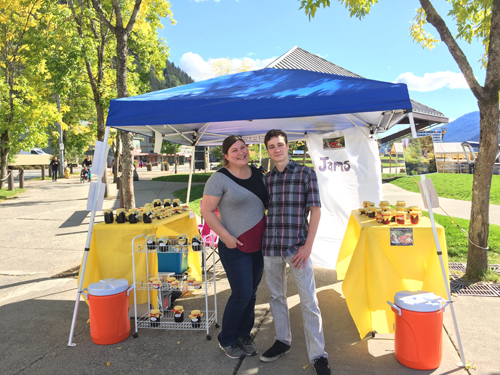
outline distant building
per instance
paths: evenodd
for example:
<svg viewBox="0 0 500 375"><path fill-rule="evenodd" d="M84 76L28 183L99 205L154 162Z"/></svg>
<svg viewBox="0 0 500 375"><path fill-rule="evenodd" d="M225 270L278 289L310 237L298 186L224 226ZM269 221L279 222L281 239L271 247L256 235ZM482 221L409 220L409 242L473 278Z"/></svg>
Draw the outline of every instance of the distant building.
<svg viewBox="0 0 500 375"><path fill-rule="evenodd" d="M430 130L418 131L417 133L417 137L432 136L433 138L433 142L435 143L439 143L443 142L443 136L446 131L447 130L441 129L439 130Z"/></svg>

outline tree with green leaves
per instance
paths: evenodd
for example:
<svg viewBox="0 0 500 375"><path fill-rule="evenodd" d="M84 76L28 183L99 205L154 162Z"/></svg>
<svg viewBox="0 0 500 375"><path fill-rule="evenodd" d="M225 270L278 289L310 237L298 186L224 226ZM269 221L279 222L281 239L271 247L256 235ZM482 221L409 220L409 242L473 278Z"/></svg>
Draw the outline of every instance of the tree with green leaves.
<svg viewBox="0 0 500 375"><path fill-rule="evenodd" d="M45 79L50 75L47 66L47 60L39 58L38 51L33 52L36 42L35 38L40 22L48 13L41 8L53 6L53 3L40 0L13 0L8 2L4 2L0 8L0 145L0 188L2 188L8 173L7 165L10 154L15 154L21 149L26 149L47 144L48 136L45 130L48 125L61 120L61 116L57 109L55 102L51 102L52 93L45 83Z"/></svg>
<svg viewBox="0 0 500 375"><path fill-rule="evenodd" d="M174 22L169 2L162 0L127 0L123 1L113 0L92 0L93 7L101 23L107 27L115 37L116 43L116 54L115 59L117 98L129 97L129 88L127 78L128 72L143 82L142 86L137 86L137 90L132 91L132 94L139 94L147 91L149 83L148 77L151 65L164 63L166 59L166 47L163 41L157 36L157 30L162 27L160 18L169 17ZM135 200L133 188L133 137L131 133L121 131L122 155L122 170L121 183L123 190L125 209L135 208ZM150 66L143 64L139 67L135 60L128 59L130 48L136 57L142 54L149 58ZM144 35L153 35L146 39L150 47L142 50L134 49L134 45L144 42Z"/></svg>
<svg viewBox="0 0 500 375"><path fill-rule="evenodd" d="M478 279L486 273L488 268L487 254L489 231L489 201L493 170L498 147L500 115L499 102L500 78L500 0L447 0L450 5L449 15L455 20L456 31L454 36L440 14L436 10L430 0L419 0L421 8L417 9L410 35L425 48L431 48L440 40L445 43L465 78L478 103L480 114L480 145L474 173L469 237L468 256L466 274L469 279ZM470 43L476 39L484 45L483 66L486 71L485 81L482 86L477 80L467 57L458 44L458 39ZM378 0L337 0L349 10L351 16L361 19L367 15ZM299 0L306 14L311 18L321 6L330 7L330 0ZM424 29L429 22L439 33L439 40Z"/></svg>

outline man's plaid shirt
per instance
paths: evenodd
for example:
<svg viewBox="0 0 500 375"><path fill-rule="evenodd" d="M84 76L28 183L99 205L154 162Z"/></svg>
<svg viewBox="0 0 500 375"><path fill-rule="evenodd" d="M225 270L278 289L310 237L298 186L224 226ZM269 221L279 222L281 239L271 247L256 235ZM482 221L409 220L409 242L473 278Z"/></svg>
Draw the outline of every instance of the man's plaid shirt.
<svg viewBox="0 0 500 375"><path fill-rule="evenodd" d="M300 246L304 245L308 232L308 223L307 219L310 206L321 206L316 173L307 166L297 165L294 161L290 161L283 171L279 172L276 168L264 176L263 180L269 195L269 205L263 239L263 255L268 256L286 256L295 254Z"/></svg>

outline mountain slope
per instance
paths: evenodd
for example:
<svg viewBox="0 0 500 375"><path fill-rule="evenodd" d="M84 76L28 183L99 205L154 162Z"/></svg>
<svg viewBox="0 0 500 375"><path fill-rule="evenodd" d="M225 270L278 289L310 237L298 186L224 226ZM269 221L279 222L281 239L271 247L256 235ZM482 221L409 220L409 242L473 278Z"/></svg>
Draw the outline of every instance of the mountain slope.
<svg viewBox="0 0 500 375"><path fill-rule="evenodd" d="M480 133L480 118L479 111L475 111L464 115L444 126L448 128L447 132L444 134L443 139L444 142L456 142L473 141L478 142ZM500 136L499 139L500 142Z"/></svg>

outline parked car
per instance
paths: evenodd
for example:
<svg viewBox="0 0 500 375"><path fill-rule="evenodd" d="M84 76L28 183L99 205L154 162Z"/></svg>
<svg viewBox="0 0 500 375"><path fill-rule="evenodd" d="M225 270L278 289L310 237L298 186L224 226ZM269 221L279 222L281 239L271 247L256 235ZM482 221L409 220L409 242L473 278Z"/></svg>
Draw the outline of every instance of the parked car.
<svg viewBox="0 0 500 375"><path fill-rule="evenodd" d="M34 148L29 151L20 150L19 154L24 155L32 154L35 155L49 155L41 149L39 148Z"/></svg>

